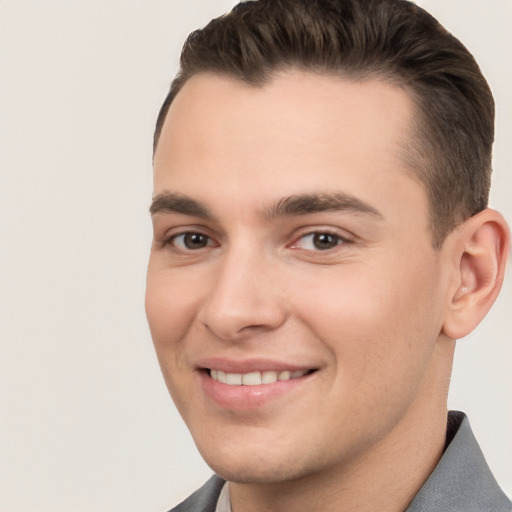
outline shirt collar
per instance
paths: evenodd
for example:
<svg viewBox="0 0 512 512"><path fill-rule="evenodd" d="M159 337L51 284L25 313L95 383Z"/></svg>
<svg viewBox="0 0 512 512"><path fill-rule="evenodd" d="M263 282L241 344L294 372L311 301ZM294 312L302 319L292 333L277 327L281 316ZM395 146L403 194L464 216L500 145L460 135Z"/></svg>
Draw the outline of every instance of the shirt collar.
<svg viewBox="0 0 512 512"><path fill-rule="evenodd" d="M468 419L463 412L451 411L448 417L447 440L447 446L444 453L437 466L415 497L406 512L425 512L443 510L454 512L508 511L512 511L512 505L498 485L489 468L482 452L473 434Z"/></svg>

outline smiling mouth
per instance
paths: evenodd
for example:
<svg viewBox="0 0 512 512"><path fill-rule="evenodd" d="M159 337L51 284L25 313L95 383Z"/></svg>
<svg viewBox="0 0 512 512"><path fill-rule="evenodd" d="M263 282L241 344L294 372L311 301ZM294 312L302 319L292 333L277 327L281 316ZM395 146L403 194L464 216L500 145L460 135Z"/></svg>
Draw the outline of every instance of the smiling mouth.
<svg viewBox="0 0 512 512"><path fill-rule="evenodd" d="M317 370L302 370L290 371L286 370L280 371L254 371L246 373L232 373L214 369L208 369L207 372L212 379L218 382L232 386L255 386L259 385L272 384L279 381L286 381L296 379L312 373Z"/></svg>

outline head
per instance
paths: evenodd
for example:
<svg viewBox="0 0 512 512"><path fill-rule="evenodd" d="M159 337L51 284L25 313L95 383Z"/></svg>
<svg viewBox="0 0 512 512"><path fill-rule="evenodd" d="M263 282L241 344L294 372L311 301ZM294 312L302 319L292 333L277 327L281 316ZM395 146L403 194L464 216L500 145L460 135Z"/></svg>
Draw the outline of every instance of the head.
<svg viewBox="0 0 512 512"><path fill-rule="evenodd" d="M474 61L465 48L424 11L402 0L264 0L244 3L189 37L182 55L181 70L160 113L155 136L155 197L151 208L155 235L148 273L146 308L153 338L167 386L206 461L224 478L246 482L274 483L358 468L367 460L394 460L389 450L404 454L413 441L443 429L454 340L472 330L489 309L500 288L508 244L508 232L501 216L486 207L489 180L493 109L491 94Z"/></svg>
<svg viewBox="0 0 512 512"><path fill-rule="evenodd" d="M475 60L461 42L448 32L428 13L413 3L403 0L326 0L322 1L296 0L243 1L226 15L211 22L204 28L191 33L184 46L180 63L181 68L162 107L156 126L154 145L156 149L165 117L172 101L191 76L206 72L231 77L257 87L263 86L279 71L292 68L330 74L357 81L377 78L400 87L409 95L415 106L414 125L403 149L403 157L428 193L433 243L438 248L447 234L459 223L487 206L491 172L491 154L494 135L494 103L490 89Z"/></svg>

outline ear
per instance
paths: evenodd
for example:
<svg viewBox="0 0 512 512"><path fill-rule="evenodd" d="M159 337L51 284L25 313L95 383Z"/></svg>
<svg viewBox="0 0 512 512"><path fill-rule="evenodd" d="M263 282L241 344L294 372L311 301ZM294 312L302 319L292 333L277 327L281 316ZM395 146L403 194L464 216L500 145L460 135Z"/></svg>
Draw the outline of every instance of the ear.
<svg viewBox="0 0 512 512"><path fill-rule="evenodd" d="M455 274L453 287L448 298L448 309L443 326L443 333L453 339L459 339L472 332L485 316L493 304L500 290L503 281L510 242L510 234L507 224L502 215L492 209L486 209L468 219L451 234L448 246L453 258Z"/></svg>

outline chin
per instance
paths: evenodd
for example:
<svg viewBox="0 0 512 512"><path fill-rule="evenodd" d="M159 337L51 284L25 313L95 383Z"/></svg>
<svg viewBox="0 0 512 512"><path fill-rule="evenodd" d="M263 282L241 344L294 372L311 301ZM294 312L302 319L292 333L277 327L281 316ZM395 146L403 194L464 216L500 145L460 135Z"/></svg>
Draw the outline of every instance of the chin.
<svg viewBox="0 0 512 512"><path fill-rule="evenodd" d="M209 464L213 471L222 478L227 481L243 484L275 484L289 482L304 477L310 473L307 471L302 472L290 467L283 467L279 465L275 466L270 464L265 467L245 464L237 467L231 465L219 464Z"/></svg>
<svg viewBox="0 0 512 512"><path fill-rule="evenodd" d="M228 450L218 450L216 454L208 453L201 453L206 462L215 473L225 480L243 484L277 484L297 480L320 471L322 465L317 453L309 462L308 457L303 453L300 459L295 455L284 452L267 453L269 451L253 450L247 450L248 446L236 453L231 446Z"/></svg>

